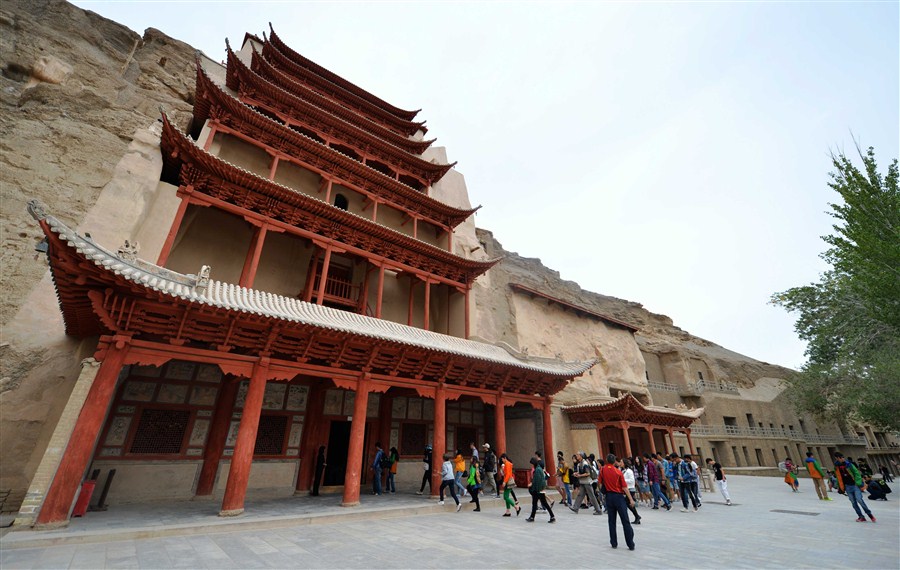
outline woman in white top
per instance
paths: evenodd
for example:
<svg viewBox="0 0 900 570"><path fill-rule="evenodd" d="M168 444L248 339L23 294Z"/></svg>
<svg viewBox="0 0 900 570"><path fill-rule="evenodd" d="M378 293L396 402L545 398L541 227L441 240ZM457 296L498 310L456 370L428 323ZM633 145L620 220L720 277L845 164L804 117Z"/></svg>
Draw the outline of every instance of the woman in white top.
<svg viewBox="0 0 900 570"><path fill-rule="evenodd" d="M624 478L630 494L633 500L628 504L628 508L633 514L635 519L632 524L640 525L641 516L637 513L635 495L636 486L635 476L630 459L627 458L623 459L619 459L616 466L623 471Z"/></svg>

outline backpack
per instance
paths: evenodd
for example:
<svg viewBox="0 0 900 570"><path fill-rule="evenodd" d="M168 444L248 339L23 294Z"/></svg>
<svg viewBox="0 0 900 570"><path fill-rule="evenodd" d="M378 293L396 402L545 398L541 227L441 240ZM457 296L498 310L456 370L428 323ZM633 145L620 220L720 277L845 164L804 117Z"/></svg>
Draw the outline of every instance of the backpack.
<svg viewBox="0 0 900 570"><path fill-rule="evenodd" d="M383 453L380 463L381 467L384 468L389 468L393 465L393 461L389 454L385 453Z"/></svg>
<svg viewBox="0 0 900 570"><path fill-rule="evenodd" d="M599 475L599 473L597 469L595 464L592 462L588 461L588 465L590 477L593 480L598 479Z"/></svg>

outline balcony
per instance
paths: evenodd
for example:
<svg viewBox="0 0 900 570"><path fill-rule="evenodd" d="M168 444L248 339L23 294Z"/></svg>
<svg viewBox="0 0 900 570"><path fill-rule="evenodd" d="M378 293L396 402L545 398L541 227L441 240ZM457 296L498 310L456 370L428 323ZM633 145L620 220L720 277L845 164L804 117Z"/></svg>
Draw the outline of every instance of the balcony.
<svg viewBox="0 0 900 570"><path fill-rule="evenodd" d="M324 296L324 303L349 307L355 310L359 310L360 289L360 285L354 285L349 279L330 275L326 278ZM317 273L312 286L313 298L318 290L321 277L321 273Z"/></svg>
<svg viewBox="0 0 900 570"><path fill-rule="evenodd" d="M865 437L845 436L841 434L828 435L803 433L798 431L778 428L766 428L725 425L693 425L690 434L710 438L720 437L735 438L733 437L752 438L786 439L804 442L808 444L825 445L832 444L865 446L866 442Z"/></svg>

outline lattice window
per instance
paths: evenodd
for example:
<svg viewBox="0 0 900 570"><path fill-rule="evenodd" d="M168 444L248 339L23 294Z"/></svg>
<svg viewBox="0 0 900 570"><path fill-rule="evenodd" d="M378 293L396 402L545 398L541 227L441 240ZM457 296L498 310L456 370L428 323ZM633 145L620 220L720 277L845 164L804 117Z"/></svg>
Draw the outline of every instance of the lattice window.
<svg viewBox="0 0 900 570"><path fill-rule="evenodd" d="M400 455L418 455L423 453L426 444L427 432L427 425L418 423L403 423L401 429Z"/></svg>
<svg viewBox="0 0 900 570"><path fill-rule="evenodd" d="M190 417L190 411L182 410L143 409L130 450L131 454L180 454Z"/></svg>
<svg viewBox="0 0 900 570"><path fill-rule="evenodd" d="M259 421L256 441L254 455L282 455L288 418L288 416L282 415L262 415Z"/></svg>

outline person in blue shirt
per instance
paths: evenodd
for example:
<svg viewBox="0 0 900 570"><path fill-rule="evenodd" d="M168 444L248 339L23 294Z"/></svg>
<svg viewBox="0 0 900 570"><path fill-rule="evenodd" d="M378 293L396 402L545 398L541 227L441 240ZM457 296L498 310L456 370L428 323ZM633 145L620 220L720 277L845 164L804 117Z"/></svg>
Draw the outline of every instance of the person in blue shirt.
<svg viewBox="0 0 900 570"><path fill-rule="evenodd" d="M371 467L373 471L373 495L382 495L382 468L381 464L384 456L384 452L380 442L376 442L375 446L376 450L375 458Z"/></svg>

